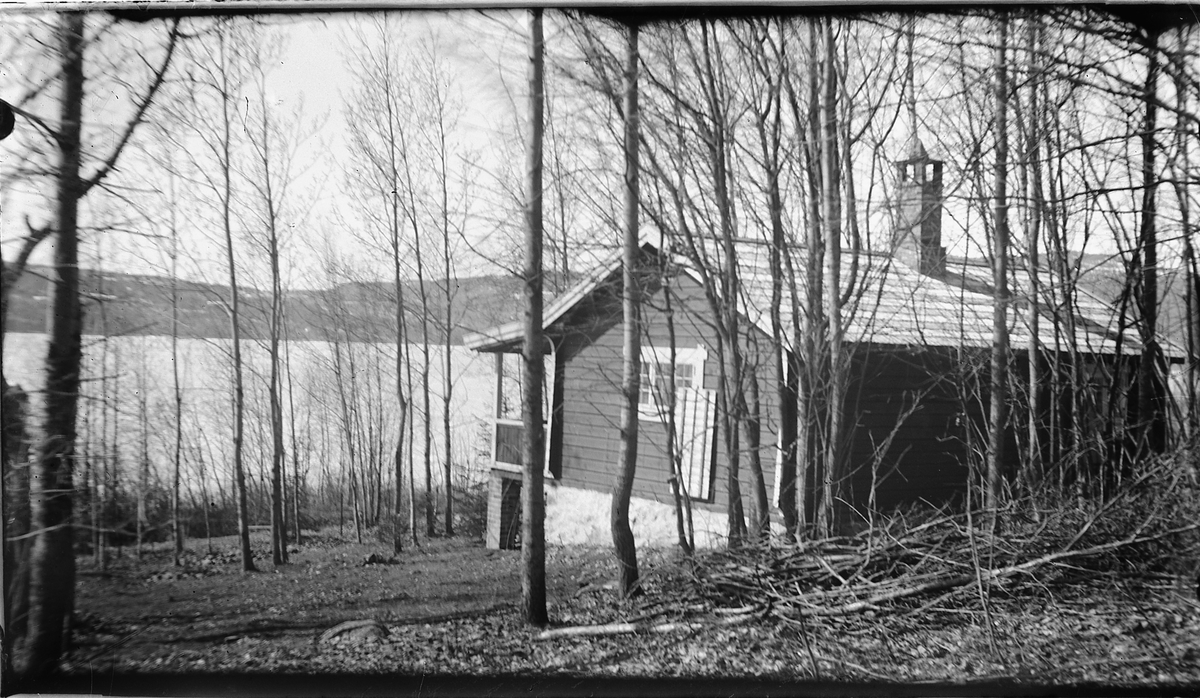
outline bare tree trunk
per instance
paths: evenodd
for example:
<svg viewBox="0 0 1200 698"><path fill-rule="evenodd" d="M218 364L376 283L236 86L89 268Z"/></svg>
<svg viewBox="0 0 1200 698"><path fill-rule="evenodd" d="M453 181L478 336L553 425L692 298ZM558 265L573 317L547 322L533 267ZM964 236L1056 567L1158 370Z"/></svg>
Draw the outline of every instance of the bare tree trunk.
<svg viewBox="0 0 1200 698"><path fill-rule="evenodd" d="M122 526L119 492L121 453L120 397L121 357L120 344L112 349L113 360L112 379L112 396L111 405L112 418L110 423L111 429L108 441L110 451L106 466L108 481L106 492L109 508L105 533L110 545L113 541L113 534ZM117 558L122 557L122 542L120 537L115 537ZM110 340L105 329L105 343Z"/></svg>
<svg viewBox="0 0 1200 698"><path fill-rule="evenodd" d="M246 468L242 458L242 450L245 433L246 389L242 381L240 313L238 287L238 266L234 257L232 208L233 204L233 164L232 160L233 118L228 112L233 99L229 91L229 70L226 53L226 31L217 31L217 40L220 47L221 95L221 173L222 179L221 218L226 246L226 260L229 267L229 330L233 345L233 457L234 485L238 499L238 535L241 551L241 572L256 572L250 546L250 507L246 498Z"/></svg>
<svg viewBox="0 0 1200 698"><path fill-rule="evenodd" d="M396 196L392 195L391 200L392 225L393 281L396 290L395 323L397 336L396 353L396 391L399 407L397 437L394 462L395 486L395 503L393 545L394 553L401 553L403 546L403 460L409 405L403 382L407 341L407 332L404 317L404 295L401 275L399 214ZM389 98L389 129L392 129L391 102ZM393 181L398 181L394 160L392 166ZM409 504L415 511L415 499ZM394 149L389 148L389 152L394 153Z"/></svg>
<svg viewBox="0 0 1200 698"><path fill-rule="evenodd" d="M169 210L171 235L170 248L171 272L171 351L173 402L175 427L174 432L172 492L172 505L173 561L175 566L179 566L184 548L184 533L181 520L180 501L183 435L182 415L183 407L183 392L180 378L178 342L179 326L178 231L176 223L176 209L174 168L169 166L170 190Z"/></svg>
<svg viewBox="0 0 1200 698"><path fill-rule="evenodd" d="M669 376L667 418L665 429L667 441L667 458L672 470L669 482L675 509L678 543L685 556L691 557L695 549L692 519L691 499L684 484L684 474L682 468L682 458L677 438L678 392L676 377L676 370L671 370ZM662 291L671 367L675 367L677 363L676 336L670 284L665 263L662 272ZM703 375L696 379L703 385Z"/></svg>
<svg viewBox="0 0 1200 698"><path fill-rule="evenodd" d="M87 497L87 520L90 528L88 539L92 547L92 563L98 569L100 565L101 510L100 477L92 441L95 436L95 421L90 406L83 410L83 430L81 460L85 469L83 489ZM26 491L25 502L27 508L28 495ZM28 523L26 520L26 531Z"/></svg>
<svg viewBox="0 0 1200 698"><path fill-rule="evenodd" d="M362 505L360 493L358 468L352 467L349 471L349 477L348 486L350 490L351 504L351 513L354 526L356 543L362 544L363 540L363 526Z"/></svg>
<svg viewBox="0 0 1200 698"><path fill-rule="evenodd" d="M100 422L99 457L100 461L97 488L96 545L95 560L102 574L107 573L109 536L107 530L111 523L112 513L108 501L112 497L111 474L112 464L115 454L110 455L110 411L109 407L110 375L109 370L110 346L108 332L107 308L105 302L100 302L99 309L101 330L103 337L101 343L100 410L101 408ZM103 293L103 275L99 275L97 285L98 292ZM98 243L98 256L103 247Z"/></svg>
<svg viewBox="0 0 1200 698"><path fill-rule="evenodd" d="M9 386L0 364L0 397L4 401L0 416L4 434L0 438L0 507L4 507L6 523L0 524L0 535L5 537L0 543L0 628L5 634L0 644L0 693L11 694L12 663L15 644L24 638L26 630L28 591L28 539L23 537L29 532L28 468L18 468L18 463L25 461L28 447L24 426L28 417L26 394L17 386ZM9 265L0 258L0 357L4 356L4 342L10 293L24 271L29 257L40 242L51 235L51 227L31 230L15 260ZM19 436L9 431L13 424L20 424ZM91 506L93 515L96 507L93 500Z"/></svg>
<svg viewBox="0 0 1200 698"><path fill-rule="evenodd" d="M1140 454L1161 454L1166 448L1165 384L1160 368L1162 357L1157 338L1158 298L1156 204L1157 185L1155 132L1157 128L1158 79L1160 71L1158 37L1157 30L1147 31L1144 42L1147 53L1147 69L1143 94L1145 110L1141 136L1142 158L1142 193L1139 244L1141 255L1140 291L1137 302L1141 319L1140 330L1142 350L1138 367L1138 449Z"/></svg>
<svg viewBox="0 0 1200 698"><path fill-rule="evenodd" d="M48 328L50 342L45 365L45 394L42 439L29 477L34 481L29 492L30 515L29 590L3 589L6 603L12 592L22 591L17 604L28 603L27 634L10 671L3 672L1 691L8 690L11 674L34 680L54 670L70 642L70 623L74 605L75 558L73 548L73 465L80 379L82 314L79 300L78 235L79 200L111 172L161 84L178 38L178 21L172 29L163 62L107 155L98 157L99 166L89 178L81 178L82 103L84 96L84 14L70 11L58 17L57 43L61 70L51 78L61 80L60 118L53 129L42 124L49 136L48 151L59 156L54 178L53 224L31 231L12 267L0 263L0 356L3 352L4 321L9 294L35 246L53 232L57 235ZM11 549L4 544L3 579L11 582L9 552L23 553L25 541ZM1 640L2 670L9 669L12 635ZM9 605L0 614L0 630L9 631ZM18 584L26 577L21 569L16 570ZM0 375L0 387L7 387Z"/></svg>
<svg viewBox="0 0 1200 698"><path fill-rule="evenodd" d="M430 359L429 342L430 316L429 301L424 271L422 245L414 210L411 215L414 234L414 243L418 282L418 290L421 302L422 352L421 377L422 385L422 422L424 481L424 489L423 498L425 510L425 531L427 537L433 537L436 527L432 472L432 435L430 381Z"/></svg>
<svg viewBox="0 0 1200 698"><path fill-rule="evenodd" d="M1185 317L1186 355L1186 405L1185 434L1188 446L1194 448L1200 444L1200 407L1197 389L1200 378L1200 276L1197 265L1190 200L1186 184L1190 162L1189 127L1184 115L1188 113L1189 105L1188 85L1183 67L1187 64L1192 33L1191 27L1179 27L1175 57L1174 86L1179 110L1176 114L1174 180L1184 247Z"/></svg>
<svg viewBox="0 0 1200 698"><path fill-rule="evenodd" d="M404 482L403 465L406 430L411 432L409 396L403 382L405 369L411 371L409 362L405 361L407 354L407 331L403 316L403 292L401 288L399 257L399 240L398 233L395 240L394 275L394 282L397 288L397 304L396 317L397 329L396 388L399 407L397 438L394 463L396 484L395 501L395 514L394 551L398 553L402 551L403 529L403 488ZM409 498L411 534L415 545L415 499ZM411 438L409 442L409 470L411 491Z"/></svg>
<svg viewBox="0 0 1200 698"><path fill-rule="evenodd" d="M349 462L346 484L350 492L352 514L357 542L362 542L358 481L359 447L354 425L358 404L356 387L356 373L352 363L347 367L343 367L344 362L342 357L341 338L345 328L339 328L336 332L333 345L334 357L334 374L341 411L341 425ZM346 351L350 360L353 356L352 348L348 346ZM350 345L349 334L345 333L347 344Z"/></svg>
<svg viewBox="0 0 1200 698"><path fill-rule="evenodd" d="M451 432L451 402L453 393L452 364L453 298L451 261L447 156L447 140L444 121L440 113L437 120L438 138L438 152L443 241L443 266L445 289L445 321L443 379L443 406L442 415L444 480L445 484L445 536L450 537L454 536L453 471Z"/></svg>
<svg viewBox="0 0 1200 698"><path fill-rule="evenodd" d="M544 367L542 240L543 226L542 146L544 129L544 47L542 9L530 9L529 82L529 122L531 131L527 150L526 217L527 221L524 282L526 297L522 417L525 436L523 447L522 524L522 602L526 623L540 627L548 624L545 581L544 486L544 422L542 412L542 383Z"/></svg>
<svg viewBox="0 0 1200 698"><path fill-rule="evenodd" d="M136 513L136 529L135 552L137 560L142 558L144 538L148 525L146 496L149 484L150 465L149 460L149 427L147 385L146 339L142 336L138 382L138 399L141 443L138 465Z"/></svg>
<svg viewBox="0 0 1200 698"><path fill-rule="evenodd" d="M1041 154L1042 120L1039 92L1044 75L1040 66L1041 23L1036 13L1030 13L1027 51L1031 68L1035 74L1030 90L1027 146L1023 169L1029 173L1028 196L1032 209L1026 216L1028 227L1027 244L1027 261L1029 284L1028 397L1028 449L1026 485L1032 489L1044 471L1045 423L1045 361L1040 344L1040 323L1042 290L1039 277L1040 233L1044 213Z"/></svg>
<svg viewBox="0 0 1200 698"><path fill-rule="evenodd" d="M31 481L31 519L34 535L30 556L30 572L28 633L14 661L17 673L26 678L40 677L55 669L64 651L75 580L75 562L72 547L72 461L75 439L77 400L80 380L82 314L79 296L78 252L78 204L83 191L80 175L81 126L84 91L83 53L84 49L84 15L78 11L60 14L58 34L63 86L58 140L59 166L56 180L56 240L53 272L57 277L52 301L54 310L52 331L46 363L45 414L42 440L38 449Z"/></svg>
<svg viewBox="0 0 1200 698"><path fill-rule="evenodd" d="M28 628L29 576L30 522L30 470L28 459L30 447L28 425L31 417L28 396L21 388L0 381L3 403L0 413L0 422L4 431L1 437L5 446L2 477L4 490L0 505L4 506L3 541L5 559L3 581L4 626L3 661L0 670L6 671L3 689L7 689L13 674L12 663L15 650L26 636ZM97 514L96 498L92 497L93 522ZM95 468L88 468L94 480Z"/></svg>
<svg viewBox="0 0 1200 698"><path fill-rule="evenodd" d="M280 350L282 291L280 279L279 251L273 216L271 214L269 251L272 279L269 359L270 365L269 390L272 443L271 496L272 548L273 565L288 563L285 505L284 465L285 456L283 429L283 412L281 395Z"/></svg>
<svg viewBox="0 0 1200 698"><path fill-rule="evenodd" d="M410 445L407 451L407 463L409 490L409 533L411 541L414 546L419 546L417 519L417 499L415 457L412 445L415 441L415 420L411 418L407 420L407 441ZM406 332L403 344L405 355L405 386L409 404L411 405L413 391L412 358Z"/></svg>
<svg viewBox="0 0 1200 698"><path fill-rule="evenodd" d="M830 500L825 495L827 481L820 444L826 433L825 409L827 387L824 377L827 373L828 359L825 337L824 282L822 271L826 240L821 227L822 182L820 159L822 136L820 121L820 92L818 46L819 40L817 20L808 20L807 82L808 106L807 113L801 114L797 97L792 93L793 113L798 123L803 119L809 147L806 152L807 188L806 215L808 252L805 256L805 286L802 321L796 328L802 338L803 366L798 387L801 398L798 413L799 433L797 438L798 454L797 496L799 525L802 530L810 527L820 536L828 535L827 524L832 517L825 507Z"/></svg>
<svg viewBox="0 0 1200 698"><path fill-rule="evenodd" d="M296 428L296 415L294 398L295 386L292 376L290 354L292 343L290 339L289 324L286 315L286 305L285 303L284 330L284 369L287 382L287 389L290 436L292 459L292 499L293 527L296 546L302 545L300 488L301 476L299 465L299 452ZM311 431L309 431L310 438L306 442L306 464L308 455L311 451ZM311 419L311 408L306 411L306 415Z"/></svg>
<svg viewBox="0 0 1200 698"><path fill-rule="evenodd" d="M741 450L739 445L740 429L746 416L745 403L742 397L744 363L740 345L738 301L740 294L738 279L736 247L734 241L736 234L730 188L728 106L718 93L718 78L712 55L716 52L716 40L708 22L702 26L704 70L707 103L713 120L713 136L707 144L713 169L713 191L719 213L723 263L720 278L719 302L713 308L715 317L719 318L717 331L720 338L721 388L718 399L723 420L727 462L728 532L728 547L740 546L747 533L741 490L740 469Z"/></svg>
<svg viewBox="0 0 1200 698"><path fill-rule="evenodd" d="M207 553L211 554L213 551L212 542L211 501L207 483L204 454L198 448L196 448L198 476L200 483L205 532L206 546Z"/></svg>
<svg viewBox="0 0 1200 698"><path fill-rule="evenodd" d="M29 568L29 540L25 537L30 529L29 492L29 469L20 465L27 459L28 437L25 426L29 417L27 396L19 387L8 385L0 360L0 399L4 400L0 413L0 485L0 506L5 514L0 527L0 613L0 694L12 694L13 660L15 647L26 636ZM29 257L40 242L50 235L51 227L31 230L15 260L9 265L0 258L0 357L4 356L4 342L10 293L23 273ZM93 527L95 531L96 502L94 495L89 502ZM85 439L84 463L88 465L88 472L94 479L94 471L87 456Z"/></svg>
<svg viewBox="0 0 1200 698"><path fill-rule="evenodd" d="M266 249L271 273L271 289L268 327L269 391L269 417L271 434L270 515L272 563L276 566L288 563L285 506L285 453L283 429L282 380L280 369L280 345L282 329L283 297L280 262L280 239L278 227L282 195L276 180L279 176L272 150L272 142L279 133L272 127L262 55L256 55L257 86L261 105L257 134L248 134L261 170L257 174L260 179L253 185L261 198L264 209L261 214L266 236Z"/></svg>
<svg viewBox="0 0 1200 698"><path fill-rule="evenodd" d="M989 433L985 480L984 507L993 513L998 509L1005 458L1005 428L1007 421L1008 356L1009 342L1007 325L1009 236L1007 215L1008 135L1007 109L1009 96L1007 69L1008 14L1002 9L999 19L999 34L995 58L995 129L997 142L994 175L994 212L993 281L994 291L993 314L993 345L991 355L991 376Z"/></svg>
<svg viewBox="0 0 1200 698"><path fill-rule="evenodd" d="M838 146L836 50L832 18L826 16L823 20L825 57L823 67L821 117L822 213L825 234L824 269L825 314L827 319L829 362L828 432L824 444L824 474L822 511L825 517L822 528L827 534L835 531L841 523L836 508L842 485L842 413L846 391L846 360L843 354L843 323L840 290L841 204Z"/></svg>
<svg viewBox="0 0 1200 698"><path fill-rule="evenodd" d="M627 47L625 73L624 193L625 199L623 249L623 355L622 400L617 476L612 495L611 530L619 571L619 590L622 597L628 598L638 593L638 568L635 539L629 523L629 509L638 456L638 402L640 386L640 321L641 287L639 270L638 207L638 25L632 22L627 28Z"/></svg>
<svg viewBox="0 0 1200 698"><path fill-rule="evenodd" d="M797 510L797 394L788 359L782 315L783 287L786 278L784 257L789 254L784 222L783 198L780 184L781 158L782 78L776 81L769 75L769 98L765 109L757 115L756 124L766 181L765 186L771 234L769 260L771 275L771 299L769 312L772 335L772 354L778 409L778 437L780 480L778 496L786 538L794 539L798 525ZM786 65L783 40L780 36L779 44L773 46L774 55L781 65ZM770 23L762 26L762 42L771 42ZM764 48L764 62L767 55Z"/></svg>

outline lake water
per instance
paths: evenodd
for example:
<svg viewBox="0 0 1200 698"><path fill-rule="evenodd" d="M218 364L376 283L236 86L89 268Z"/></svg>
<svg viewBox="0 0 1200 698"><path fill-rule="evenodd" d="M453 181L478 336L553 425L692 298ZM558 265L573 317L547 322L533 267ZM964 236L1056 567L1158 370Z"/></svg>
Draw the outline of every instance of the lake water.
<svg viewBox="0 0 1200 698"><path fill-rule="evenodd" d="M322 472L337 472L342 461L350 459L347 430L356 436L356 462L374 455L390 461L395 449L397 413L395 345L361 343L334 345L323 341L292 341L285 346L290 353L291 391L298 451L308 462L309 479ZM80 450L99 448L103 409L107 405L109 435L115 431L122 461L132 463L145 449L155 473L166 481L174 449L175 415L170 337L156 336L105 337L85 335L82 391L78 426ZM211 476L227 479L232 455L232 395L231 340L220 339L181 339L178 343L179 370L184 402L183 418L185 460L193 477L199 460L218 465ZM488 424L494 409L493 357L452 345L451 448L458 478L485 478L490 456ZM256 341L242 341L246 406L245 437L246 462L252 470L270 463L269 366L267 346ZM7 380L29 391L36 414L48 339L46 334L10 333L5 337L4 368ZM431 451L436 481L441 481L444 346L430 346L430 410L433 433ZM420 469L423 458L422 346L410 345L413 387L414 459ZM291 413L287 391L283 396L285 445L291 451Z"/></svg>

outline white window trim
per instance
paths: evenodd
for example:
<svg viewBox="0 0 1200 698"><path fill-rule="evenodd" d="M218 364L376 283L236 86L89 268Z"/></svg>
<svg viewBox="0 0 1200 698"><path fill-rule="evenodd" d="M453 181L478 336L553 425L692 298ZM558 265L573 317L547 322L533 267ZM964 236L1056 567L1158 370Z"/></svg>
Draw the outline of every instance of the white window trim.
<svg viewBox="0 0 1200 698"><path fill-rule="evenodd" d="M707 350L703 345L690 348L675 347L675 365L690 365L693 370L693 389L702 389L704 382L704 364L707 358ZM651 404L643 404L640 399L640 392L646 386L639 386L638 416L640 420L663 422L667 421L667 415L659 404L657 397L651 389ZM658 364L670 363L671 357L671 347L641 346L640 359L643 366L651 362ZM650 380L653 381L653 373Z"/></svg>

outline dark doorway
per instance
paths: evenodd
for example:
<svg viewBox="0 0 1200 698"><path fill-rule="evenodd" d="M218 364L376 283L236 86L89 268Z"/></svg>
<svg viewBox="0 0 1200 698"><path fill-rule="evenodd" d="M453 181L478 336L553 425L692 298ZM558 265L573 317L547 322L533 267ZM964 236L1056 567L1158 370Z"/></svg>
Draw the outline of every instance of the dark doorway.
<svg viewBox="0 0 1200 698"><path fill-rule="evenodd" d="M503 478L501 482L500 531L499 549L518 549L521 545L521 498L522 480L514 478Z"/></svg>

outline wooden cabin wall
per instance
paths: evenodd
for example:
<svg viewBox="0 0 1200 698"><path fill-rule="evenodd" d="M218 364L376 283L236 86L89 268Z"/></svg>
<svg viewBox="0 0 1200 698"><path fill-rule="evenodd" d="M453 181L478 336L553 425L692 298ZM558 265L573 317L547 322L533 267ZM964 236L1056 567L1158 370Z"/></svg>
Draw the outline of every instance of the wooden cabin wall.
<svg viewBox="0 0 1200 698"><path fill-rule="evenodd" d="M877 479L875 509L884 510L921 503L937 506L963 500L970 464L981 464L986 432L985 409L989 399L988 367L982 358L953 349L882 347L858 347L854 358L855 380L846 409L846 421L854 426L850 434L850 491L847 498L855 508L865 511L869 499L873 474ZM1116 361L1110 357L1081 356L1080 387L1087 392L1079 404L1083 411L1076 413L1064 378L1063 393L1048 404L1046 418L1055 410L1053 423L1058 425L1056 442L1070 453L1044 451L1044 471L1031 475L1051 484L1084 476L1095 478L1111 463L1113 449L1122 448L1120 425L1108 420L1123 420L1128 389L1111 390ZM1027 460L1028 401L1022 380L1028 375L1028 357L1022 352L1013 357L1012 410L1006 440L1005 477L1014 482ZM921 395L921 406L896 427L916 396ZM876 452L894 429L896 433L886 451ZM1115 375L1117 382L1132 380L1129 369ZM1110 396L1120 401L1113 411L1107 406ZM1076 434L1088 442L1073 443Z"/></svg>
<svg viewBox="0 0 1200 698"><path fill-rule="evenodd" d="M561 485L607 492L614 486L620 435L622 348L621 310L616 298L597 297L596 303L586 309L587 325L592 331L565 336L559 349L565 358L561 453ZM677 281L673 312L677 349L704 346L708 353L705 363L704 388L716 391L720 372L715 329L704 319L710 316L701 288L693 281L682 277ZM666 456L666 434L661 422L642 419L639 423L639 454L633 496L666 503L674 502L668 480L671 469ZM776 414L773 367L768 355L756 360L763 424L760 450L769 497L773 495L775 460ZM725 442L718 429L715 439L712 501L695 501L697 508L724 510L728 501ZM669 347L666 313L655 303L644 306L642 345ZM744 454L741 460L740 481L744 499L750 493L751 477ZM757 342L761 354L769 349L767 337L760 335Z"/></svg>
<svg viewBox="0 0 1200 698"><path fill-rule="evenodd" d="M846 497L851 506L864 514L867 510L874 482L876 510L885 511L918 503L940 506L961 497L967 481L971 452L983 447L985 394L962 389L971 365L946 351L897 348L859 347L854 353L852 386L845 410L846 423L850 425L848 457L849 479Z"/></svg>

